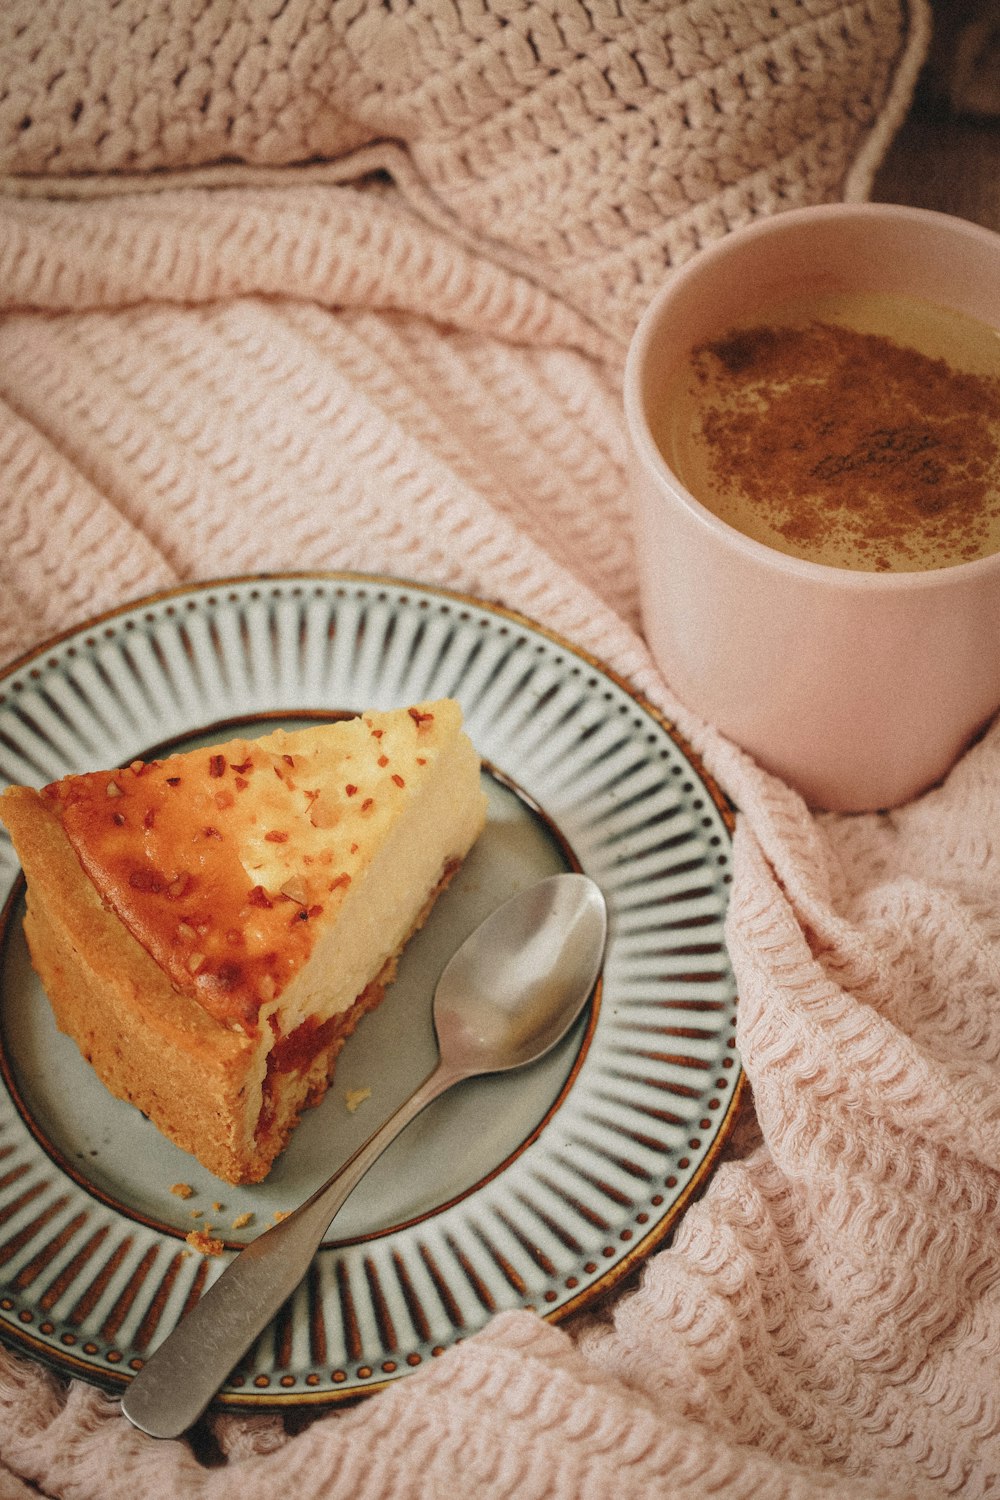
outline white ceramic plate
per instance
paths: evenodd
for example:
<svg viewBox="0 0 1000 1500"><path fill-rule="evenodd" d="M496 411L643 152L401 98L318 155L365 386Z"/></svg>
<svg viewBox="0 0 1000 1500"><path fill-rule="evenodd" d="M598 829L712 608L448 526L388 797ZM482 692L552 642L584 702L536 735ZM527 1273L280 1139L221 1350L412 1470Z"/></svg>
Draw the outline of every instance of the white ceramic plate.
<svg viewBox="0 0 1000 1500"><path fill-rule="evenodd" d="M422 1115L387 1152L341 1211L305 1282L232 1375L219 1399L242 1407L337 1401L401 1377L505 1309L528 1306L555 1320L606 1290L665 1237L712 1167L735 1111L742 1076L734 1039L736 997L722 936L729 877L730 823L724 803L667 724L608 670L528 620L477 601L408 583L345 574L230 580L153 597L60 638L0 677L0 780L34 784L244 732L446 695L458 698L483 761L491 812L484 836L406 954L395 986L346 1046L328 1098L308 1115L264 1184L234 1190L164 1140L135 1109L111 1097L53 1022L20 933L23 881L7 836L0 838L0 900L6 901L0 979L0 1335L70 1373L120 1387L242 1245L320 1183L430 1070L435 1054L429 1013L435 978L463 936L513 891L559 869L582 868L604 889L611 927L603 975L588 1014L554 1055L525 1072L463 1084ZM187 1232L210 1225L227 1243L223 1256L204 1258L186 1244Z"/></svg>

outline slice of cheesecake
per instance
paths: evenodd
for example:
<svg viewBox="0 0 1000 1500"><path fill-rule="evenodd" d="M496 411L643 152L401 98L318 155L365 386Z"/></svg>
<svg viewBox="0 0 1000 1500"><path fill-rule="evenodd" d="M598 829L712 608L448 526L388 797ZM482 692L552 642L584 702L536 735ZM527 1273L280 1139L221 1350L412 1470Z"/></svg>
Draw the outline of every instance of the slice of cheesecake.
<svg viewBox="0 0 1000 1500"><path fill-rule="evenodd" d="M59 1023L114 1094L135 1104L175 1143L230 1183L260 1181L287 1142L302 1109L324 1096L339 1050L363 1013L378 1004L408 937L417 929L484 826L486 805L476 751L463 731L457 703L442 700L250 740L238 739L158 760L65 778L41 790L11 786L0 799L0 815L20 857L27 884L26 934L31 955Z"/></svg>

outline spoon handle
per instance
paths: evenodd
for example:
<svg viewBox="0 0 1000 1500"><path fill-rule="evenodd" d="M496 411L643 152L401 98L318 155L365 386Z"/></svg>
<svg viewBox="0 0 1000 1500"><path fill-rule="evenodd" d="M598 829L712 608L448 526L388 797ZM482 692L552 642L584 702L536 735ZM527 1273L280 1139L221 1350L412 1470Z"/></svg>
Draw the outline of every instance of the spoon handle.
<svg viewBox="0 0 1000 1500"><path fill-rule="evenodd" d="M199 1301L148 1359L121 1399L122 1411L132 1424L152 1437L178 1437L199 1417L240 1358L300 1283L335 1214L380 1154L425 1107L464 1075L441 1061L420 1086L348 1160L334 1175L288 1216L244 1247Z"/></svg>

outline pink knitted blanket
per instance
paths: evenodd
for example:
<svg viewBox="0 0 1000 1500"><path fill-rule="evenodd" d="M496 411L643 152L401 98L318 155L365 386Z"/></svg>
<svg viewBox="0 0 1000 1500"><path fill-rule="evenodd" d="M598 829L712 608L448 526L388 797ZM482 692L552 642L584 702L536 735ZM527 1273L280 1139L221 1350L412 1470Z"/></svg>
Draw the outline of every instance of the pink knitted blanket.
<svg viewBox="0 0 1000 1500"><path fill-rule="evenodd" d="M178 0L79 5L10 3L0 18L0 171L0 659L7 660L103 609L181 581L257 571L348 568L447 585L524 611L604 660L674 718L739 807L728 939L741 995L738 1037L753 1097L709 1189L631 1287L558 1329L527 1312L506 1314L435 1362L359 1405L297 1425L274 1416L211 1418L214 1449L141 1437L107 1396L0 1347L0 1497L120 1500L141 1496L514 1497L983 1497L1000 1495L1000 731L988 732L937 790L889 816L817 817L672 700L640 638L618 384L623 348L640 309L668 267L734 224L792 203L862 195L906 102L927 40L923 5L905 3L573 0L393 4Z"/></svg>

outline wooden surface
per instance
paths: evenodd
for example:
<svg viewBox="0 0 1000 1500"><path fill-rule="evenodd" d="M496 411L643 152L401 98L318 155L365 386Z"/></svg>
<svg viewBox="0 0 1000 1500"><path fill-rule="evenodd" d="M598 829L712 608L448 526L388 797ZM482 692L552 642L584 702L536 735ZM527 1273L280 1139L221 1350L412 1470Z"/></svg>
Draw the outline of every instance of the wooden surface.
<svg viewBox="0 0 1000 1500"><path fill-rule="evenodd" d="M879 201L904 203L949 212L1000 231L1000 120L957 119L933 110L924 111L917 105L897 135L878 175L872 196Z"/></svg>
<svg viewBox="0 0 1000 1500"><path fill-rule="evenodd" d="M873 195L879 201L904 203L948 212L1000 231L1000 5L997 0L931 0L932 34L926 62L918 80L908 118L894 140L875 183Z"/></svg>

